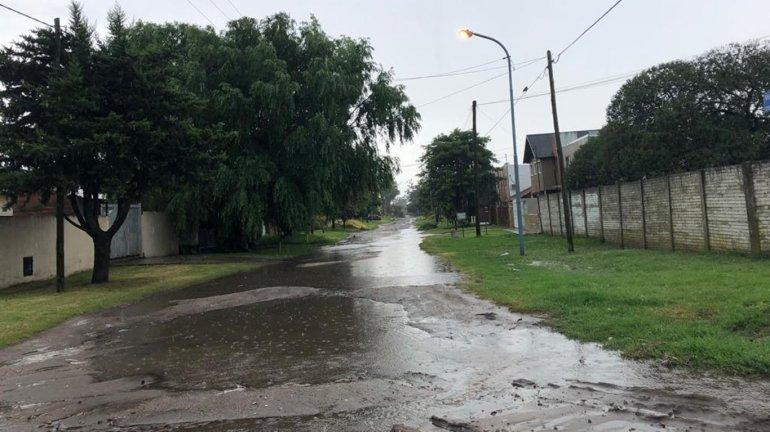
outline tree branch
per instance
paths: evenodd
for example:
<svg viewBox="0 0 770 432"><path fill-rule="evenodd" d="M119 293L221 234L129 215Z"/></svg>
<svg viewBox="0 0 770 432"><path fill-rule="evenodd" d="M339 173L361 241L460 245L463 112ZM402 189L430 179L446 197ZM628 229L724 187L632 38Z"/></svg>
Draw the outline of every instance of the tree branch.
<svg viewBox="0 0 770 432"><path fill-rule="evenodd" d="M70 200L73 211L80 225L79 224L79 228L90 234L92 233L87 229L90 228L85 219L83 215L82 210L78 201L78 197L73 193L67 196ZM73 224L73 225L77 226L77 225Z"/></svg>
<svg viewBox="0 0 770 432"><path fill-rule="evenodd" d="M106 230L106 235L111 238L123 224L125 221L129 212L131 205L129 200L124 199L120 198L117 203L118 207L118 213L115 220L111 226Z"/></svg>
<svg viewBox="0 0 770 432"><path fill-rule="evenodd" d="M65 213L64 217L71 225L87 233L88 231L82 226L74 221L68 216Z"/></svg>

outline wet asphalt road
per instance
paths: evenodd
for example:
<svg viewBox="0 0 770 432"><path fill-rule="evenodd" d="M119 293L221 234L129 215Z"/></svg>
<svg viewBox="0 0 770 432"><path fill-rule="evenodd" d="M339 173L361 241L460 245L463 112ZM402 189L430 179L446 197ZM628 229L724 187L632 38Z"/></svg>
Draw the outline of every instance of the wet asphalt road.
<svg viewBox="0 0 770 432"><path fill-rule="evenodd" d="M664 369L650 364L625 360L599 346L571 341L538 324L538 318L518 315L460 291L455 285L459 277L418 247L422 236L404 220L359 235L342 245L326 248L316 256L288 263L267 263L257 270L100 313L75 318L24 343L0 351L0 431L78 430L141 431L389 431L396 424L427 431L568 430L602 431L693 430L770 430L770 382L747 379L717 378Z"/></svg>

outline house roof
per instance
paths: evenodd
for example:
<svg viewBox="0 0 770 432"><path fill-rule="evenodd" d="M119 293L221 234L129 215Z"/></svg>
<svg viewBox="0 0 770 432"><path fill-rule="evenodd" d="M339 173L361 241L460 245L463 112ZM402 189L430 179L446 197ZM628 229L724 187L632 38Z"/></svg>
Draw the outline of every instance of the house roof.
<svg viewBox="0 0 770 432"><path fill-rule="evenodd" d="M0 196L0 216L9 217L18 217L38 215L54 215L56 211L56 205L57 197L54 193L45 203L39 194L33 194L28 196L24 195L18 196L15 204L11 206L8 210L3 210L8 202L8 197L4 196ZM69 200L64 199L64 213L71 216L73 213Z"/></svg>
<svg viewBox="0 0 770 432"><path fill-rule="evenodd" d="M540 134L531 134L526 136L524 156L523 163L530 163L534 159L540 159L544 158L555 157L556 142L554 133L544 133ZM577 131L560 132L562 148L577 139L587 135L595 134L597 130L581 130Z"/></svg>

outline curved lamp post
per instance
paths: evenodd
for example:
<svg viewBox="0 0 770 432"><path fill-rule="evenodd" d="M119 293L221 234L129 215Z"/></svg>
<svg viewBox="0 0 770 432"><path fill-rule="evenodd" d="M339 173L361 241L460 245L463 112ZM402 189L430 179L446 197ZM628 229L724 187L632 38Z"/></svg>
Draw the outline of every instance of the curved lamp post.
<svg viewBox="0 0 770 432"><path fill-rule="evenodd" d="M516 140L513 89L512 66L511 58L507 49L501 42L489 36L474 32L468 29L460 30L460 35L466 38L470 38L474 36L494 42L504 51L508 67L510 107L513 149L516 201L516 212L518 224L517 230L518 232L518 239L520 254L525 255L524 234L521 197Z"/></svg>

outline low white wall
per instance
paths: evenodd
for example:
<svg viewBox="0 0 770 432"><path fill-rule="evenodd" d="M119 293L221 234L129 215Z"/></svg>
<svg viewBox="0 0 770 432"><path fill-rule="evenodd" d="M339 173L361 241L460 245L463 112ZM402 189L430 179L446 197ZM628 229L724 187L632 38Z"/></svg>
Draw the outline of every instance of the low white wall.
<svg viewBox="0 0 770 432"><path fill-rule="evenodd" d="M142 254L145 257L155 257L175 255L179 252L179 240L176 231L167 214L159 212L144 211L141 216Z"/></svg>
<svg viewBox="0 0 770 432"><path fill-rule="evenodd" d="M32 215L20 217L0 217L0 288L20 283L55 277L56 269L55 242L56 236L56 221L54 215ZM93 244L90 237L82 231L65 222L65 270L68 275L80 271L90 269L93 263ZM33 272L32 276L23 277L23 257L33 256Z"/></svg>

